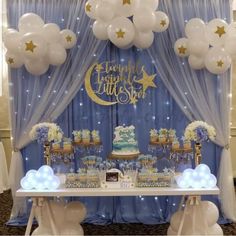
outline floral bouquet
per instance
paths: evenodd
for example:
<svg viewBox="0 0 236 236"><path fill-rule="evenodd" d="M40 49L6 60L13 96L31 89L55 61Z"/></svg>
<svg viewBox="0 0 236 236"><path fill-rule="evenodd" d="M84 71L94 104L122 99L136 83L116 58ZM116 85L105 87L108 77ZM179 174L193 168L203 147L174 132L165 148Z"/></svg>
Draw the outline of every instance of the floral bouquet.
<svg viewBox="0 0 236 236"><path fill-rule="evenodd" d="M186 127L184 135L185 140L190 140L200 143L204 141L214 140L216 136L216 132L214 127L212 126L211 126L205 122L201 121L195 121L191 123Z"/></svg>
<svg viewBox="0 0 236 236"><path fill-rule="evenodd" d="M63 133L61 129L58 125L54 123L50 123L44 122L45 123L40 123L33 126L29 134L32 140L37 140L38 143L42 144L46 142L53 142L51 141L57 142L61 142L63 135Z"/></svg>

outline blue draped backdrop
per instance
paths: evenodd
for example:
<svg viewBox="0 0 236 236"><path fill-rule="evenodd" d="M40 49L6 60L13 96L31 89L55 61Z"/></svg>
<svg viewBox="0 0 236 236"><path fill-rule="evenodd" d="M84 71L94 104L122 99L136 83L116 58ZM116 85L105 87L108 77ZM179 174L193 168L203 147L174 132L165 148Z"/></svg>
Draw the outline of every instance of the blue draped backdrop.
<svg viewBox="0 0 236 236"><path fill-rule="evenodd" d="M148 153L149 132L151 128L172 128L177 130L177 135L181 137L186 126L189 122L184 115L165 87L151 59L146 50L139 50L134 47L128 50L120 50L109 43L98 60L102 62L106 60L125 65L130 61L144 65L148 74L157 74L155 81L157 88L148 88L146 98L140 101L135 105L116 105L107 107L96 104L89 98L83 86L81 88L64 112L58 117L56 121L62 129L67 137L72 137L72 131L80 129L99 130L103 144L103 149L101 156L105 159L112 150L112 143L114 128L119 125L134 125L136 129L136 136L138 140L140 151L143 153ZM135 197L96 197L80 198L86 205L88 212L86 222L97 224L105 224L115 222L141 222L147 224L156 224L165 222L169 220L172 213L177 210L180 197L152 197L139 196ZM22 152L25 172L31 169L38 169L43 163L43 157L42 148L37 143L33 142L21 150ZM221 148L211 143L207 143L203 145L203 162L210 166L212 171L216 176L219 165L219 160ZM11 95L18 96L30 88L31 85L29 73L23 71L21 75L25 77L21 85L21 91ZM14 27L18 18L14 14L10 14L9 20ZM219 206L219 202L217 197L205 197L214 202ZM12 82L17 84L16 78L14 78L15 73L13 70L12 77ZM186 5L186 9L191 8L187 1L181 1ZM21 96L21 102L23 103L27 96ZM11 13L17 10L10 5ZM223 6L228 6L228 1L223 1ZM60 22L51 19L51 21L59 24ZM173 8L175 3L178 1L173 1ZM171 19L178 21L176 12L176 19ZM178 74L176 74L176 80L178 80ZM46 84L42 83L42 89ZM58 7L56 10L61 11ZM223 220L223 216L219 219ZM202 6L200 5L198 11ZM202 14L205 16L206 12ZM16 223L17 219L13 221Z"/></svg>

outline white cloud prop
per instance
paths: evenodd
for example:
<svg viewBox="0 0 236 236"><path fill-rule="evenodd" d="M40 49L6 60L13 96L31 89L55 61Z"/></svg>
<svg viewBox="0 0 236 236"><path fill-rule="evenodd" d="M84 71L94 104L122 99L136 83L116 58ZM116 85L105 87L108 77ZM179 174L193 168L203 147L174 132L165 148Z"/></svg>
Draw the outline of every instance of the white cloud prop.
<svg viewBox="0 0 236 236"><path fill-rule="evenodd" d="M160 11L156 11L158 6L159 0L97 0L88 0L85 5L85 12L90 18L96 20L93 24L93 32L96 38L100 40L105 40L109 39L113 44L120 48L125 49L129 48L134 45L139 48L147 48L151 46L153 42L154 38L153 32L163 32L168 28L169 24L169 18L165 13Z"/></svg>
<svg viewBox="0 0 236 236"><path fill-rule="evenodd" d="M26 173L25 177L22 178L20 182L22 188L26 190L31 190L33 189L42 190L46 189L51 190L56 189L59 187L60 183L60 179L56 176L55 176L53 171L51 167L47 165L43 165L37 170L39 171L34 170L30 170Z"/></svg>
<svg viewBox="0 0 236 236"><path fill-rule="evenodd" d="M235 22L228 25L224 20L217 18L212 20L206 24L200 18L194 18L189 20L185 27L185 33L187 37L183 39L179 39L176 41L174 46L176 54L181 57L185 57L189 56L188 61L191 68L197 70L205 68L210 72L214 74L221 74L225 72L230 68L231 64L233 58L236 58L236 37Z"/></svg>
<svg viewBox="0 0 236 236"><path fill-rule="evenodd" d="M211 188L215 187L217 182L216 177L212 174L211 173L210 169L207 165L203 164L199 164L195 169L191 169L189 168L185 170L184 171L181 176L178 176L176 180L177 184L180 188Z"/></svg>
<svg viewBox="0 0 236 236"><path fill-rule="evenodd" d="M60 30L59 26L53 23L49 23L45 24L42 18L36 14L32 13L26 13L20 17L18 24L19 31L12 29L8 29L3 35L3 40L4 44L7 49L7 52L5 57L6 61L11 68L19 68L24 64L27 71L34 75L40 75L45 73L48 69L50 64L55 66L59 66L65 62L67 55L66 49L72 48L76 43L76 36L74 32L68 29Z"/></svg>

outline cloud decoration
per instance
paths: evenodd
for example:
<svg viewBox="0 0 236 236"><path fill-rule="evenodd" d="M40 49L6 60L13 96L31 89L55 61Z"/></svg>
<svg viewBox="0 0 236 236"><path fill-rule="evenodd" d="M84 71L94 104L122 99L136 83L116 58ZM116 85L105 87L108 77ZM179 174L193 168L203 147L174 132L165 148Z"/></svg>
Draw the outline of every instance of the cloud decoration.
<svg viewBox="0 0 236 236"><path fill-rule="evenodd" d="M85 5L85 12L90 18L95 20L92 27L93 33L99 40L109 40L115 45L120 48L125 49L132 47L134 45L139 48L147 48L151 46L153 42L154 38L154 32L163 32L168 28L169 24L169 18L164 12L160 11L156 11L158 7L159 0L115 0L88 0Z"/></svg>
<svg viewBox="0 0 236 236"><path fill-rule="evenodd" d="M7 49L5 59L8 64L11 68L18 68L24 65L28 72L34 75L40 75L45 73L48 69L50 64L56 66L58 66L64 63L67 57L66 49L72 48L76 43L76 36L74 32L68 29L60 30L59 26L53 23L49 23L45 24L42 18L36 14L32 13L26 13L20 17L18 24L19 31L10 28L6 30L3 35L3 40L4 44Z"/></svg>
<svg viewBox="0 0 236 236"><path fill-rule="evenodd" d="M189 20L185 27L185 33L186 37L181 38L176 41L174 45L174 49L176 54L180 57L188 57L188 61L191 68L197 70L205 68L210 72L214 74L221 74L225 72L230 68L232 60L236 58L236 22L229 24L225 21L221 19L217 18L213 19L209 22L207 24L199 18L193 18Z"/></svg>
<svg viewBox="0 0 236 236"><path fill-rule="evenodd" d="M39 190L53 190L58 188L60 184L60 179L56 176L54 174L53 170L50 166L46 165L42 165L38 170L39 171L33 170L29 170L26 174L21 180L20 183L22 188L26 190L30 190L34 189Z"/></svg>
<svg viewBox="0 0 236 236"><path fill-rule="evenodd" d="M177 184L180 188L212 188L216 186L217 181L216 177L212 174L211 173L210 169L207 165L203 164L199 164L195 169L191 169L189 168L185 170L184 171L181 176L178 176L176 180Z"/></svg>

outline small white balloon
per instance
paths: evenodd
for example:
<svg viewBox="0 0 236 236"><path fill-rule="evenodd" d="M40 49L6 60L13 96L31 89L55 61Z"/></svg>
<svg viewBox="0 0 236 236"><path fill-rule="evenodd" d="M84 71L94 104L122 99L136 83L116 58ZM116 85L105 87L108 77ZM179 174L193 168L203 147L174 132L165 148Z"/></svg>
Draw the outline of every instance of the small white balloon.
<svg viewBox="0 0 236 236"><path fill-rule="evenodd" d="M104 22L100 20L96 20L93 24L93 32L96 38L100 39L101 40L107 40L108 38L107 27L108 29L108 23Z"/></svg>
<svg viewBox="0 0 236 236"><path fill-rule="evenodd" d="M229 53L232 58L232 59L236 59L236 34L232 34L234 35L228 36L226 37L224 47L226 51L227 52Z"/></svg>
<svg viewBox="0 0 236 236"><path fill-rule="evenodd" d="M154 32L162 32L166 30L169 26L169 19L167 15L163 12L161 11L159 11L155 12L155 14L156 19L155 22L153 29Z"/></svg>
<svg viewBox="0 0 236 236"><path fill-rule="evenodd" d="M85 12L91 19L95 19L97 18L96 13L96 5L98 4L98 0L88 0L85 5Z"/></svg>
<svg viewBox="0 0 236 236"><path fill-rule="evenodd" d="M236 35L236 22L233 22L227 26L226 29L226 35L230 37L234 35Z"/></svg>
<svg viewBox="0 0 236 236"><path fill-rule="evenodd" d="M151 31L153 29L156 22L156 17L154 11L151 10L151 8L145 7L138 9L135 13L133 17L133 22L137 30L143 32Z"/></svg>
<svg viewBox="0 0 236 236"><path fill-rule="evenodd" d="M48 23L43 26L42 35L46 42L51 43L55 43L59 41L60 41L60 27L56 24L52 23Z"/></svg>
<svg viewBox="0 0 236 236"><path fill-rule="evenodd" d="M83 221L86 216L87 212L86 208L83 203L82 203L78 201L68 203L65 207L65 218L70 222L79 223Z"/></svg>
<svg viewBox="0 0 236 236"><path fill-rule="evenodd" d="M167 235L177 235L178 233L178 232L173 230L171 226L170 225L167 231Z"/></svg>
<svg viewBox="0 0 236 236"><path fill-rule="evenodd" d="M204 58L202 57L198 57L194 55L191 55L188 57L188 61L191 68L196 70L203 69L205 66L204 62Z"/></svg>
<svg viewBox="0 0 236 236"><path fill-rule="evenodd" d="M230 68L231 62L231 58L229 54L222 48L218 47L214 47L210 49L209 50L207 54L206 53L205 62L204 60L205 65L208 70L209 71L214 74L221 74L225 72Z"/></svg>
<svg viewBox="0 0 236 236"><path fill-rule="evenodd" d="M76 41L76 36L74 32L68 29L65 29L60 32L61 38L61 42L62 44L65 49L69 49L73 47L74 45L75 47Z"/></svg>
<svg viewBox="0 0 236 236"><path fill-rule="evenodd" d="M127 18L125 17L118 17L114 19L113 19L108 27L108 34L110 41L118 47L125 47L131 43L132 43L135 35L135 31L133 23Z"/></svg>
<svg viewBox="0 0 236 236"><path fill-rule="evenodd" d="M20 41L22 36L18 31L12 29L8 30L8 31L4 33L3 40L5 47L9 50L14 53L19 53L20 51Z"/></svg>
<svg viewBox="0 0 236 236"><path fill-rule="evenodd" d="M18 25L19 32L23 34L28 33L35 32L39 33L42 29L44 25L44 22L42 18L36 14L32 13L27 13L23 15L22 15L19 20Z"/></svg>
<svg viewBox="0 0 236 236"><path fill-rule="evenodd" d="M107 22L111 21L114 17L115 15L114 11L113 6L111 3L103 1L100 1L96 6L96 14L99 19L103 21Z"/></svg>
<svg viewBox="0 0 236 236"><path fill-rule="evenodd" d="M208 227L207 234L208 235L215 235L213 236L219 235L223 236L224 235L223 232L222 228L216 223L216 224L209 228Z"/></svg>
<svg viewBox="0 0 236 236"><path fill-rule="evenodd" d="M48 51L48 58L49 64L56 66L58 66L64 63L66 59L67 55L65 48L60 44L58 43L52 43L54 44L49 44Z"/></svg>
<svg viewBox="0 0 236 236"><path fill-rule="evenodd" d="M22 59L22 56L18 53L14 53L10 51L7 51L5 57L5 59L8 65L12 68L20 68L24 63Z"/></svg>
<svg viewBox="0 0 236 236"><path fill-rule="evenodd" d="M141 8L145 7L149 7L153 10L155 11L158 7L159 3L159 0L144 0L146 1L142 0L136 0L137 2L138 7Z"/></svg>
<svg viewBox="0 0 236 236"><path fill-rule="evenodd" d="M212 226L216 223L217 223L219 216L219 212L217 206L213 203L209 201L201 201L200 203L200 207L201 207L204 213L203 213L206 219L208 226Z"/></svg>
<svg viewBox="0 0 236 236"><path fill-rule="evenodd" d="M177 55L181 57L187 57L189 55L188 46L188 39L186 38L182 38L178 39L175 43L174 48L174 50L176 54Z"/></svg>
<svg viewBox="0 0 236 236"><path fill-rule="evenodd" d="M199 39L200 37L201 39L205 38L206 25L205 25L204 21L199 18L192 18L192 19L188 21L185 27L185 32L186 36L190 39L191 38Z"/></svg>
<svg viewBox="0 0 236 236"><path fill-rule="evenodd" d="M146 32L142 32L136 31L135 37L133 42L136 47L139 48L145 49L150 47L152 44L154 40L154 33L152 31Z"/></svg>
<svg viewBox="0 0 236 236"><path fill-rule="evenodd" d="M49 63L43 58L39 58L41 59L37 59L33 60L34 59L26 60L25 63L25 67L29 73L30 73L37 76L40 75L44 74L48 69L49 67Z"/></svg>
<svg viewBox="0 0 236 236"><path fill-rule="evenodd" d="M226 36L226 29L228 25L224 20L216 18L216 19L211 20L207 25L206 36L207 34L207 39L210 44L210 45L215 46L220 46L224 45Z"/></svg>
<svg viewBox="0 0 236 236"><path fill-rule="evenodd" d="M193 55L200 57L205 56L205 55L208 51L209 47L209 43L207 41L199 39L190 38L189 40L188 38L188 48L190 56L191 54L195 54Z"/></svg>
<svg viewBox="0 0 236 236"><path fill-rule="evenodd" d="M61 235L84 235L84 232L82 227L81 226L81 225L68 222L65 223L67 224L63 226L59 226L61 227L60 232Z"/></svg>
<svg viewBox="0 0 236 236"><path fill-rule="evenodd" d="M135 10L138 8L138 1L136 0L116 0L115 3L114 7L115 13L118 16L122 16L129 17L133 15L134 15Z"/></svg>

